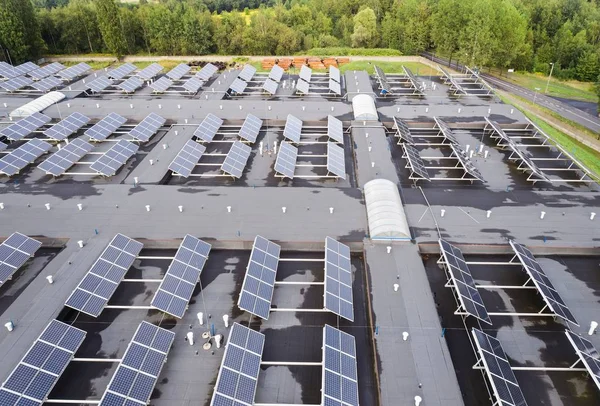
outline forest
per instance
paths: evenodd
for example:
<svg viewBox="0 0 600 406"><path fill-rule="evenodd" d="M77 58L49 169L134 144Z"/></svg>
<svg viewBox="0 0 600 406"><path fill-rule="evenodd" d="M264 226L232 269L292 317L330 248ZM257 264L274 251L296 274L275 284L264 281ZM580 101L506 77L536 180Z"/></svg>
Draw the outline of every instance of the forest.
<svg viewBox="0 0 600 406"><path fill-rule="evenodd" d="M316 48L339 47L395 49L406 55L416 55L428 50L473 66L503 68L547 73L554 63L553 75L559 78L596 82L600 73L600 0L268 0L162 0L158 1L72 0L0 0L0 48L14 62L20 62L48 54L87 54L108 53L120 56L129 54L192 55L208 54L247 55L290 55Z"/></svg>

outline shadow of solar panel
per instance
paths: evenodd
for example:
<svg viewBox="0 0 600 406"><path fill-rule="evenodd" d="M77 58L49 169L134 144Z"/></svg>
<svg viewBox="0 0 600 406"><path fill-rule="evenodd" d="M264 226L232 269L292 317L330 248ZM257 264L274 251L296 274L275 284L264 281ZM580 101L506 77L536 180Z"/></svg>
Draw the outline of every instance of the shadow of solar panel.
<svg viewBox="0 0 600 406"><path fill-rule="evenodd" d="M233 93L238 94L242 94L246 88L248 83L238 78L236 78L232 83L229 88L232 92Z"/></svg>
<svg viewBox="0 0 600 406"><path fill-rule="evenodd" d="M304 80L305 82L310 83L311 78L312 74L312 69L305 65L302 65L299 75L300 79Z"/></svg>
<svg viewBox="0 0 600 406"><path fill-rule="evenodd" d="M161 78L155 81L149 85L153 90L153 92L158 93L164 93L167 89L173 85L173 81L166 77L161 77Z"/></svg>
<svg viewBox="0 0 600 406"><path fill-rule="evenodd" d="M9 92L12 92L23 88L32 84L33 80L30 78L22 76L18 76L13 78L6 81L0 81L0 87L4 89Z"/></svg>
<svg viewBox="0 0 600 406"><path fill-rule="evenodd" d="M130 136L142 142L146 142L150 140L153 135L166 123L166 119L162 117L155 113L151 113L145 117L143 121L133 128L129 133Z"/></svg>
<svg viewBox="0 0 600 406"><path fill-rule="evenodd" d="M108 71L107 74L108 77L116 80L120 80L122 79L136 70L137 68L136 66L130 63L125 63L114 69Z"/></svg>
<svg viewBox="0 0 600 406"><path fill-rule="evenodd" d="M332 173L338 177L346 180L345 159L344 148L339 146L332 142L327 142L327 168L328 172Z"/></svg>
<svg viewBox="0 0 600 406"><path fill-rule="evenodd" d="M203 141L207 142L211 142L218 131L220 127L223 124L223 120L211 113L209 113L195 131L193 135Z"/></svg>
<svg viewBox="0 0 600 406"><path fill-rule="evenodd" d="M241 71L237 77L247 82L251 81L257 69L253 66L248 64L246 64Z"/></svg>
<svg viewBox="0 0 600 406"><path fill-rule="evenodd" d="M132 157L138 151L139 146L131 142L124 140L119 140L116 144L111 147L108 151L93 163L89 168L105 176L112 176L116 173L118 169L122 167L128 159Z"/></svg>
<svg viewBox="0 0 600 406"><path fill-rule="evenodd" d="M352 275L350 253L349 247L340 243L331 237L327 237L325 243L325 301L324 308L350 321L354 321L352 283Z"/></svg>
<svg viewBox="0 0 600 406"><path fill-rule="evenodd" d="M251 147L242 143L241 141L235 141L232 146L225 159L221 167L224 172L236 178L241 178L244 169L246 165L251 152Z"/></svg>
<svg viewBox="0 0 600 406"><path fill-rule="evenodd" d="M62 82L61 80L55 77L48 77L46 78L41 80L37 82L32 82L31 87L41 92L47 92L54 88L61 86Z"/></svg>
<svg viewBox="0 0 600 406"><path fill-rule="evenodd" d="M465 171L469 174L474 177L478 180L483 181L483 177L480 172L475 166L464 150L456 144L452 144L451 147L454 153L462 165Z"/></svg>
<svg viewBox="0 0 600 406"><path fill-rule="evenodd" d="M204 81L208 81L218 70L218 68L214 65L210 63L208 63L197 72L195 76L199 78Z"/></svg>
<svg viewBox="0 0 600 406"><path fill-rule="evenodd" d="M69 297L64 305L94 317L98 317L104 307L109 300L143 247L143 244L122 234L117 234L94 263L83 279Z"/></svg>
<svg viewBox="0 0 600 406"><path fill-rule="evenodd" d="M599 390L600 388L600 355L592 343L586 339L575 333L568 330L564 330L568 339L582 362Z"/></svg>
<svg viewBox="0 0 600 406"><path fill-rule="evenodd" d="M57 62L54 62L38 69L29 72L26 74L36 80L41 80L62 70L65 69L65 66Z"/></svg>
<svg viewBox="0 0 600 406"><path fill-rule="evenodd" d="M195 94L199 89L203 86L204 82L198 78L194 77L193 77L189 79L183 84L183 87L187 92Z"/></svg>
<svg viewBox="0 0 600 406"><path fill-rule="evenodd" d="M71 135L76 132L89 123L90 118L76 111L58 123L54 125L48 129L44 131L44 135L58 141L61 141L67 138Z"/></svg>
<svg viewBox="0 0 600 406"><path fill-rule="evenodd" d="M153 78L164 69L160 64L156 63L153 63L150 65L138 72L136 76L137 76L144 80L149 80Z"/></svg>
<svg viewBox="0 0 600 406"><path fill-rule="evenodd" d="M78 77L91 70L91 67L87 64L83 62L58 72L58 75L64 80L72 80Z"/></svg>
<svg viewBox="0 0 600 406"><path fill-rule="evenodd" d="M254 401L258 377L265 339L265 335L234 322L231 329L218 375L210 405L214 406L233 405L253 405Z"/></svg>
<svg viewBox="0 0 600 406"><path fill-rule="evenodd" d="M284 73L284 69L277 65L274 65L269 73L269 74L268 78L276 82L280 82Z"/></svg>
<svg viewBox="0 0 600 406"><path fill-rule="evenodd" d="M330 79L329 82L329 91L339 96L341 96L341 85L337 82L332 79Z"/></svg>
<svg viewBox="0 0 600 406"><path fill-rule="evenodd" d="M194 289L199 279L211 249L211 245L197 238L190 235L186 235L179 247L177 252L165 275L163 280L150 305L179 318L183 317L186 311Z"/></svg>
<svg viewBox="0 0 600 406"><path fill-rule="evenodd" d="M174 333L146 322L142 322L139 326L105 392L99 404L103 406L113 406L117 405L126 406L144 405L148 404L156 383L175 337ZM153 345L160 341L160 346Z"/></svg>
<svg viewBox="0 0 600 406"><path fill-rule="evenodd" d="M472 333L479 358L483 363L484 369L491 385L495 397L498 404L509 406L526 406L527 403L511 368L505 353L499 341L493 337L473 328Z"/></svg>
<svg viewBox="0 0 600 406"><path fill-rule="evenodd" d="M338 68L334 66L330 66L329 69L329 78L333 80L338 83L341 83L341 76L340 71Z"/></svg>
<svg viewBox="0 0 600 406"><path fill-rule="evenodd" d="M255 142L258 136L263 123L263 121L257 117L251 114L248 114L240 130L239 135L241 138L251 143Z"/></svg>
<svg viewBox="0 0 600 406"><path fill-rule="evenodd" d="M296 84L296 91L303 94L309 94L310 88L310 83L300 79L299 79Z"/></svg>
<svg viewBox="0 0 600 406"><path fill-rule="evenodd" d="M12 278L13 274L22 266L26 263L29 258L34 256L35 253L40 247L42 243L38 241L20 233L15 232L4 241L0 246L0 284L4 283L8 280Z"/></svg>
<svg viewBox="0 0 600 406"><path fill-rule="evenodd" d="M406 144L402 144L404 151L403 158L407 159L408 164L410 167L412 173L417 175L422 179L431 180L430 176L423 162L417 149L411 145Z"/></svg>
<svg viewBox="0 0 600 406"><path fill-rule="evenodd" d="M54 176L59 176L63 174L72 166L84 156L90 152L93 148L91 144L80 139L75 139L64 147L52 155L38 166L39 169Z"/></svg>
<svg viewBox="0 0 600 406"><path fill-rule="evenodd" d="M298 148L285 141L282 141L279 150L274 168L276 172L288 178L293 179L294 175L298 152Z"/></svg>
<svg viewBox="0 0 600 406"><path fill-rule="evenodd" d="M492 324L487 311L473 279L468 266L462 254L461 250L444 240L440 238L439 243L442 255L453 286L458 294L460 303L465 312L482 321L488 324Z"/></svg>
<svg viewBox="0 0 600 406"><path fill-rule="evenodd" d="M51 118L43 114L37 112L12 124L7 127L0 130L0 136L4 136L10 140L17 141L25 137L51 121Z"/></svg>
<svg viewBox="0 0 600 406"><path fill-rule="evenodd" d="M509 242L512 248L520 262L546 303L550 310L559 317L576 325L579 325L566 304L555 288L550 280L546 275L544 271L529 249L522 245L510 240Z"/></svg>
<svg viewBox="0 0 600 406"><path fill-rule="evenodd" d="M354 337L328 325L324 325L323 332L322 360L323 364L322 375L322 392L321 405L355 406L359 405L357 374L356 346Z"/></svg>
<svg viewBox="0 0 600 406"><path fill-rule="evenodd" d="M98 93L103 91L107 88L113 85L114 81L108 78L103 76L96 79L88 84L87 89L91 90L93 92Z"/></svg>
<svg viewBox="0 0 600 406"><path fill-rule="evenodd" d="M0 173L3 173L9 176L16 174L28 165L32 163L44 153L49 151L51 149L51 145L47 142L36 139L32 139L18 148L12 151L7 155L0 159Z"/></svg>
<svg viewBox="0 0 600 406"><path fill-rule="evenodd" d="M280 252L280 246L260 236L256 236L247 268L246 273L238 301L238 307L263 319L267 320L269 315Z"/></svg>
<svg viewBox="0 0 600 406"><path fill-rule="evenodd" d="M343 126L342 121L331 115L328 115L328 119L327 130L329 138L330 138L343 145L344 145Z"/></svg>
<svg viewBox="0 0 600 406"><path fill-rule="evenodd" d="M127 119L113 112L104 118L87 130L86 130L84 134L97 141L102 141L104 140L113 133L121 126L126 123Z"/></svg>
<svg viewBox="0 0 600 406"><path fill-rule="evenodd" d="M279 84L275 81L269 78L267 78L267 79L264 83L262 88L263 90L271 95L275 95L277 91Z"/></svg>
<svg viewBox="0 0 600 406"><path fill-rule="evenodd" d="M143 85L143 80L138 77L134 76L133 76L118 84L117 87L119 88L125 93L133 93Z"/></svg>
<svg viewBox="0 0 600 406"><path fill-rule="evenodd" d="M206 147L192 140L189 140L168 167L168 169L186 178L189 177L192 171L206 149Z"/></svg>
<svg viewBox="0 0 600 406"><path fill-rule="evenodd" d="M86 332L56 320L52 320L39 338L35 341L21 361L13 370L0 389L0 401L3 406L19 406L42 405L71 360L85 338Z"/></svg>
<svg viewBox="0 0 600 406"><path fill-rule="evenodd" d="M303 124L302 120L301 120L290 114L288 114L285 125L283 133L284 137L295 143L297 143L300 141L302 128Z"/></svg>
<svg viewBox="0 0 600 406"><path fill-rule="evenodd" d="M397 117L393 117L394 123L393 129L397 130L396 136L403 140L405 142L411 145L415 144L414 138L413 138L410 130L406 122L401 119Z"/></svg>
<svg viewBox="0 0 600 406"><path fill-rule="evenodd" d="M188 73L191 69L187 64L181 63L171 70L166 74L167 77L173 80L178 80Z"/></svg>

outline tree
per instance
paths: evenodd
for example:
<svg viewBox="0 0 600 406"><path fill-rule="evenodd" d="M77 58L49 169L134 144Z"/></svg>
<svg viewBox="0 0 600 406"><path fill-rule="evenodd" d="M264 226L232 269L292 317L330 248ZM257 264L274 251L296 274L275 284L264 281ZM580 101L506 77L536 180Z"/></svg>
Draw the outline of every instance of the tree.
<svg viewBox="0 0 600 406"><path fill-rule="evenodd" d="M225 12L218 16L214 16L214 40L218 53L222 54L235 55L243 54L243 38L247 25L243 16L238 12Z"/></svg>
<svg viewBox="0 0 600 406"><path fill-rule="evenodd" d="M513 62L520 55L527 51L528 47L526 42L527 32L527 19L514 6L511 2L505 1L492 3L495 10L495 20L493 24L493 53L491 57L491 63L497 67L507 68L511 66Z"/></svg>
<svg viewBox="0 0 600 406"><path fill-rule="evenodd" d="M44 47L44 43L42 40L39 27L32 4L29 0L0 0L0 50L15 64L39 57Z"/></svg>
<svg viewBox="0 0 600 406"><path fill-rule="evenodd" d="M122 56L127 50L127 43L123 32L123 28L119 16L118 8L114 0L96 0L97 15L100 31L101 31L103 40L106 45L107 49L118 57Z"/></svg>
<svg viewBox="0 0 600 406"><path fill-rule="evenodd" d="M371 48L376 46L379 42L379 37L377 29L377 21L375 13L372 9L367 7L358 12L354 17L354 31L351 37L353 47L366 47Z"/></svg>
<svg viewBox="0 0 600 406"><path fill-rule="evenodd" d="M454 55L458 52L460 45L459 40L461 31L466 24L467 18L467 12L463 0L440 0L432 17L432 25L431 38L438 51L448 56L450 64Z"/></svg>
<svg viewBox="0 0 600 406"><path fill-rule="evenodd" d="M600 118L600 75L599 75L595 86L596 88L596 92L598 97L597 110L599 114L598 115Z"/></svg>
<svg viewBox="0 0 600 406"><path fill-rule="evenodd" d="M600 67L599 54L596 52L590 50L585 52L578 60L576 69L577 75L577 79L582 81L591 82L600 75Z"/></svg>

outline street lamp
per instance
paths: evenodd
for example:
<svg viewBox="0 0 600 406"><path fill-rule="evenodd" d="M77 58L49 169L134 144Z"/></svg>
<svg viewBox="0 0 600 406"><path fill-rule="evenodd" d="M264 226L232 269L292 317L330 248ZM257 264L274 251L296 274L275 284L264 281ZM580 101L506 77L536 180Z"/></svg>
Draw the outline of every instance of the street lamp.
<svg viewBox="0 0 600 406"><path fill-rule="evenodd" d="M536 101L537 94L541 89L536 87L535 90L535 92L533 102L535 105Z"/></svg>
<svg viewBox="0 0 600 406"><path fill-rule="evenodd" d="M555 63L550 63L551 67L551 70L548 77L546 88L544 93L547 94L550 80L553 72L554 64Z"/></svg>

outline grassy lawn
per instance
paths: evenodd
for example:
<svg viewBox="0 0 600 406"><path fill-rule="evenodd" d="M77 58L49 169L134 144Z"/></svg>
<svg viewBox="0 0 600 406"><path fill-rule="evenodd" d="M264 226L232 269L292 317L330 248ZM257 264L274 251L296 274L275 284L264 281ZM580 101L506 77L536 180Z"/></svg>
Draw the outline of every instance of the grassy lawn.
<svg viewBox="0 0 600 406"><path fill-rule="evenodd" d="M114 64L113 62L103 61L84 61L94 70L100 70L110 66ZM64 61L66 62L61 62L64 66L68 67L76 65L80 63L79 61Z"/></svg>
<svg viewBox="0 0 600 406"><path fill-rule="evenodd" d="M405 66L418 76L440 75L437 70L419 62L384 62L376 61L378 62L360 61L351 61L350 63L340 66L340 70L342 74L347 71L352 70L365 70L370 74L374 74L374 66L375 64L381 68L386 73L403 73L402 65ZM256 68L258 72L267 72L271 69L266 70L262 68L261 62L247 62L242 60L238 60L239 64L249 63ZM327 70L319 70L313 69L314 72L327 72Z"/></svg>

